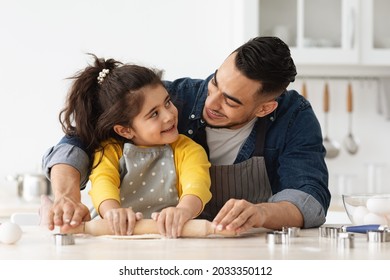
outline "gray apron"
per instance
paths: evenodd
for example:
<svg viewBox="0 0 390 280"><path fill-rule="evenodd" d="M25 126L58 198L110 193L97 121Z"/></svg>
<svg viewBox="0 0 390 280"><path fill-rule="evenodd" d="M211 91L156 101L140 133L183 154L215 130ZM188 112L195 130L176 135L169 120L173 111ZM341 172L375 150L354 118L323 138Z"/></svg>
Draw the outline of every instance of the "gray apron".
<svg viewBox="0 0 390 280"><path fill-rule="evenodd" d="M244 199L252 203L259 203L268 201L272 194L271 186L269 181L264 158L263 156L264 150L264 145L266 130L266 123L264 118L260 118L256 124L257 133L256 134L256 148L252 157L249 159L240 163L229 165L212 165L210 169L211 182L211 186L210 190L212 194L212 198L206 205L200 217L201 218L211 220L215 217L224 204L231 198L240 199Z"/></svg>
<svg viewBox="0 0 390 280"><path fill-rule="evenodd" d="M173 151L170 145L151 147L138 147L130 143L124 143L123 155L120 160L121 180L120 192L121 204L122 207L131 207L136 212L142 212L145 219L150 217L151 213L158 212L167 207L171 206L175 207L179 201L178 192L176 187L177 179Z"/></svg>

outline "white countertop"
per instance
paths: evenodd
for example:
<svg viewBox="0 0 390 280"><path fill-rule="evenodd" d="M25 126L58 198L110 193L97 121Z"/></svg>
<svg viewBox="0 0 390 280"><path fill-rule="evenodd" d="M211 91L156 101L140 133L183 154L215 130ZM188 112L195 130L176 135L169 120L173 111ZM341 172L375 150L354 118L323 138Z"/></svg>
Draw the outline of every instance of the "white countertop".
<svg viewBox="0 0 390 280"><path fill-rule="evenodd" d="M267 244L265 229L249 236L229 238L224 237L210 238L148 239L137 239L133 240L115 239L104 237L95 237L87 235L75 235L75 245L61 246L55 245L52 232L43 227L35 226L23 227L23 236L17 243L10 245L0 244L0 259L7 260L119 260L127 259L143 260L164 260L168 259L177 260L208 260L213 259L226 260L230 259L247 260L263 259L274 260L292 259L301 260L341 260L345 259L352 260L365 260L390 259L390 242L378 243L368 243L365 234L355 234L355 243L354 248L339 248L334 239L320 237L318 229L301 230L299 237L291 238L289 244Z"/></svg>

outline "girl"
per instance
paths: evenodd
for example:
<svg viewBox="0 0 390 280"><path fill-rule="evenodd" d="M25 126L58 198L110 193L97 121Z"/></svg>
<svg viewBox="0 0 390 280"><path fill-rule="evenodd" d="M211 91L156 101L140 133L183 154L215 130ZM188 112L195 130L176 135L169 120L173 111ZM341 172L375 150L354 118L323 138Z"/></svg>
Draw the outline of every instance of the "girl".
<svg viewBox="0 0 390 280"><path fill-rule="evenodd" d="M137 220L147 216L156 220L160 234L169 237L179 237L184 223L200 214L211 197L209 170L210 164L203 148L185 136L179 134L177 129L178 113L169 96L161 80L161 73L141 66L125 64L112 59L104 60L93 55L95 64L86 68L73 77L74 82L68 95L66 107L60 112L60 118L63 129L67 135L78 135L93 158L90 194L94 207L101 217L108 220L114 233L118 235L131 235Z"/></svg>

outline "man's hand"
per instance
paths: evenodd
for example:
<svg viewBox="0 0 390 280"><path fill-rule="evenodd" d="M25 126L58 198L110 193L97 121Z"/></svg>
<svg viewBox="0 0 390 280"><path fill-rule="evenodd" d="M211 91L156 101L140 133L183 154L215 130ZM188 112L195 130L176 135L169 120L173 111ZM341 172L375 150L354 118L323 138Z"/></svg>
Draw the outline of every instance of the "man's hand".
<svg viewBox="0 0 390 280"><path fill-rule="evenodd" d="M51 169L50 175L52 188L54 196L54 201L50 206L50 204L45 197L41 200L41 216L42 220L47 219L47 223L49 230L53 230L55 226L61 226L65 230L71 227L76 227L83 221L87 221L91 219L89 209L81 202L80 185L80 174L77 169L69 165L63 164L56 164Z"/></svg>
<svg viewBox="0 0 390 280"><path fill-rule="evenodd" d="M235 231L238 233L244 232L252 228L264 227L270 229L280 229L284 226L303 227L303 216L297 207L292 203L285 201L270 203L264 203L254 204L245 200L231 199L225 203L225 204L214 219L213 224L217 230L221 230L226 229L230 231Z"/></svg>
<svg viewBox="0 0 390 280"><path fill-rule="evenodd" d="M244 232L248 230L253 227L261 227L265 221L265 217L260 206L251 203L245 200L229 199L225 204L214 219L213 224L217 230L221 230L225 229L231 231L236 231L237 233Z"/></svg>
<svg viewBox="0 0 390 280"><path fill-rule="evenodd" d="M74 227L79 225L83 221L87 221L91 220L89 209L83 204L79 201L74 200L72 197L62 196L61 198L55 199L51 208L48 214L48 229L53 230L55 226L60 226L65 230L70 227Z"/></svg>

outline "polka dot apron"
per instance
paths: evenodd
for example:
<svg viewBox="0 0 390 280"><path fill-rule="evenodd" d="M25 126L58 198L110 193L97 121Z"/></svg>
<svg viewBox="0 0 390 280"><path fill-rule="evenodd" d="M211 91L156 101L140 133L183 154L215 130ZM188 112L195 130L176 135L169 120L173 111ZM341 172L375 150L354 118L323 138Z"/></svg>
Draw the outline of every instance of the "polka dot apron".
<svg viewBox="0 0 390 280"><path fill-rule="evenodd" d="M132 207L135 212L142 212L145 218L150 218L151 213L158 212L167 207L172 206L176 206L179 200L178 193L176 186L177 182L173 151L170 145L151 147L139 147L129 143L125 143L122 158L120 159L121 177L120 195L122 207Z"/></svg>

